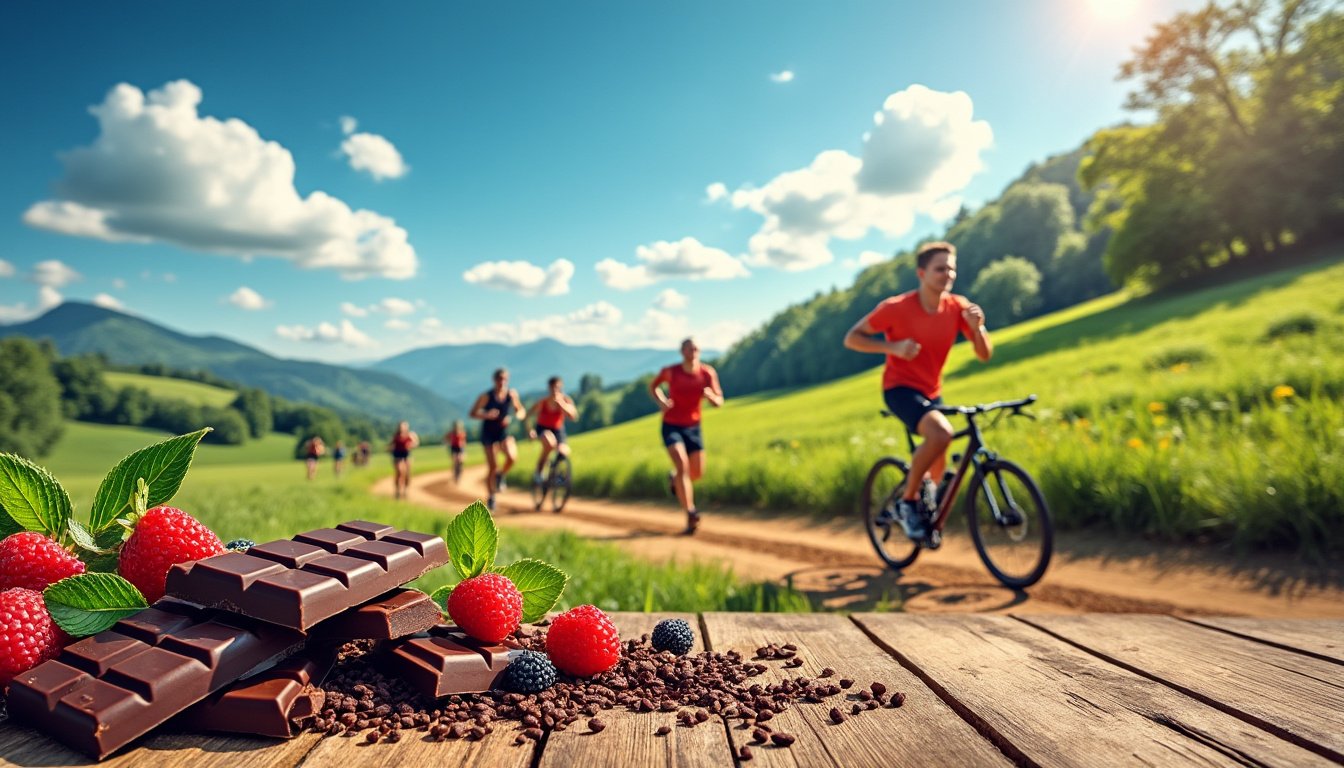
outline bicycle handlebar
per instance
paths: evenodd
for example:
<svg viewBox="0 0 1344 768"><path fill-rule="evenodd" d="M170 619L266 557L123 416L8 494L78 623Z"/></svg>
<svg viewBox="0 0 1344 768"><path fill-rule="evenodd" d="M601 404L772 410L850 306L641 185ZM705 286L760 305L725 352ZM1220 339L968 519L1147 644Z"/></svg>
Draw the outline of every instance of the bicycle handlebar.
<svg viewBox="0 0 1344 768"><path fill-rule="evenodd" d="M1014 415L1028 415L1021 413L1021 409L1037 400L1037 395L1033 394L1020 399L1007 401L1000 401L972 406L964 406L944 405L936 406L934 410L950 415L977 415L1001 409L1011 409ZM882 416L895 416L889 411L884 409L880 411Z"/></svg>

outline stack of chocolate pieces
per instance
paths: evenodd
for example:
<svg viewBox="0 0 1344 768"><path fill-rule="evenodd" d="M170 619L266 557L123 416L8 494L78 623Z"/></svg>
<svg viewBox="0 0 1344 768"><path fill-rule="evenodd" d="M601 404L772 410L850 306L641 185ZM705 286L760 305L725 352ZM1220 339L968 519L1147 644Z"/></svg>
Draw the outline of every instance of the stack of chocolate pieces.
<svg viewBox="0 0 1344 768"><path fill-rule="evenodd" d="M333 664L340 644L356 639L382 641L381 659L428 696L488 690L507 666L508 649L474 643L441 624L440 608L424 593L400 587L448 561L447 547L440 537L358 520L336 526L173 567L167 576L166 597L99 634L71 643L58 657L14 678L7 701L10 716L32 724L72 747L100 759L171 719L181 728L291 737L320 712L323 696L317 687Z"/></svg>

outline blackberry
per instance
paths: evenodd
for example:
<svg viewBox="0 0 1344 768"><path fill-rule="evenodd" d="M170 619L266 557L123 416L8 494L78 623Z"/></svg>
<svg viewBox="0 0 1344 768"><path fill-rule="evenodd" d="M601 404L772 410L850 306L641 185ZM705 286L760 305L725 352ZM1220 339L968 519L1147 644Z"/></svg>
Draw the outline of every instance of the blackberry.
<svg viewBox="0 0 1344 768"><path fill-rule="evenodd" d="M555 683L557 673L554 666L545 654L533 651L523 651L510 662L504 673L503 684L505 689L512 692L525 694L538 693L550 687Z"/></svg>
<svg viewBox="0 0 1344 768"><path fill-rule="evenodd" d="M652 634L652 646L659 651L670 651L677 655L682 655L689 652L694 644L694 634L688 623L682 619L666 619L661 621L656 625Z"/></svg>
<svg viewBox="0 0 1344 768"><path fill-rule="evenodd" d="M225 544L225 549L231 551L244 553L257 544L254 541L247 539L234 539Z"/></svg>

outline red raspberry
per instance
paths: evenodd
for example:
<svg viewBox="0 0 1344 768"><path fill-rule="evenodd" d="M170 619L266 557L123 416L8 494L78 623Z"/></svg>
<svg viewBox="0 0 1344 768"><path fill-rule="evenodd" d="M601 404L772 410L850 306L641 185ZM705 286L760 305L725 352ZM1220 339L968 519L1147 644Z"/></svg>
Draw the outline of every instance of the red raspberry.
<svg viewBox="0 0 1344 768"><path fill-rule="evenodd" d="M50 584L72 575L84 573L85 564L51 538L36 532L19 532L0 540L0 589L21 588L40 591Z"/></svg>
<svg viewBox="0 0 1344 768"><path fill-rule="evenodd" d="M553 663L561 670L570 675L579 677L592 676L607 670L616 664L620 655L620 641L618 631L604 612L592 605L581 605L553 618L546 637L547 651Z"/></svg>
<svg viewBox="0 0 1344 768"><path fill-rule="evenodd" d="M137 587L148 602L153 603L164 595L167 572L172 565L197 560L225 552L225 548L218 536L191 516L179 509L168 507L156 507L149 510L138 520L132 534L120 551L118 573Z"/></svg>
<svg viewBox="0 0 1344 768"><path fill-rule="evenodd" d="M70 638L52 620L46 608L41 593L20 587L0 591L0 689L4 688L19 674L55 657Z"/></svg>
<svg viewBox="0 0 1344 768"><path fill-rule="evenodd" d="M468 635L484 642L497 643L512 634L519 626L522 614L522 595L510 579L498 573L484 573L461 582L452 589L447 602L448 613L453 622Z"/></svg>

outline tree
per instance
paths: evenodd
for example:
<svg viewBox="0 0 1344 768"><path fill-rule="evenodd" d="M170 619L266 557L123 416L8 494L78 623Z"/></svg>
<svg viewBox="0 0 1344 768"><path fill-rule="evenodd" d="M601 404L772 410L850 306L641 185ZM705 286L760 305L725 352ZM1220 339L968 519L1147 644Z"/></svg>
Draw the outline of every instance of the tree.
<svg viewBox="0 0 1344 768"><path fill-rule="evenodd" d="M104 379L105 363L97 357L90 354L56 360L52 365L52 370L60 383L63 414L67 419L100 421L114 404L116 396Z"/></svg>
<svg viewBox="0 0 1344 768"><path fill-rule="evenodd" d="M204 425L213 427L213 431L207 434L203 440L217 444L239 445L245 442L249 434L249 425L245 418L236 410L230 407L203 408L201 415Z"/></svg>
<svg viewBox="0 0 1344 768"><path fill-rule="evenodd" d="M116 399L109 413L109 419L112 423L133 426L143 425L153 414L156 406L154 399L149 391L141 387L127 386L117 392Z"/></svg>
<svg viewBox="0 0 1344 768"><path fill-rule="evenodd" d="M576 404L579 412L579 417L575 425L575 432L585 432L601 428L611 423L611 408L607 398L603 397L600 390L591 390L580 397Z"/></svg>
<svg viewBox="0 0 1344 768"><path fill-rule="evenodd" d="M270 396L264 390L253 388L245 388L239 391L235 400L231 403L231 407L240 413L247 424L249 433L254 438L260 438L270 433L274 427L274 418Z"/></svg>
<svg viewBox="0 0 1344 768"><path fill-rule="evenodd" d="M997 326L1017 321L1030 314L1040 304L1040 290L1041 274L1034 264L1027 260L1016 256L1007 256L992 263L982 270L971 289L971 297L985 309L987 320L993 319Z"/></svg>
<svg viewBox="0 0 1344 768"><path fill-rule="evenodd" d="M631 382L624 387L612 412L611 423L615 424L635 419L658 411L658 406L648 393L648 387L653 378L653 375L645 375L636 380Z"/></svg>
<svg viewBox="0 0 1344 768"><path fill-rule="evenodd" d="M600 375L593 373L586 373L581 376L579 384L578 395L581 398L593 392L600 392L602 389L602 380Z"/></svg>
<svg viewBox="0 0 1344 768"><path fill-rule="evenodd" d="M37 344L27 338L11 337L0 340L0 452L9 452L32 458L44 456L59 438L63 429L60 383L52 371L52 358Z"/></svg>

